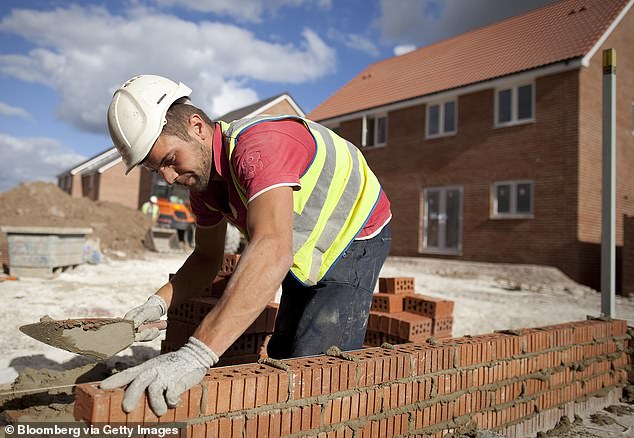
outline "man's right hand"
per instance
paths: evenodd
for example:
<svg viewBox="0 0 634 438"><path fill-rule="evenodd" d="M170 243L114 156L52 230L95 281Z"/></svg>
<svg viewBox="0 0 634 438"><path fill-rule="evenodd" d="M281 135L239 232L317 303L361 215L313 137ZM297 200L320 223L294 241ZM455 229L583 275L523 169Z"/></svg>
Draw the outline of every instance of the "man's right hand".
<svg viewBox="0 0 634 438"><path fill-rule="evenodd" d="M132 320L134 323L134 328L136 329L144 323L153 322L158 320L167 313L167 305L164 299L158 295L151 295L145 303L128 311L124 316L124 319ZM159 328L153 327L154 328L145 329L135 333L135 341L150 341L159 336L160 332Z"/></svg>

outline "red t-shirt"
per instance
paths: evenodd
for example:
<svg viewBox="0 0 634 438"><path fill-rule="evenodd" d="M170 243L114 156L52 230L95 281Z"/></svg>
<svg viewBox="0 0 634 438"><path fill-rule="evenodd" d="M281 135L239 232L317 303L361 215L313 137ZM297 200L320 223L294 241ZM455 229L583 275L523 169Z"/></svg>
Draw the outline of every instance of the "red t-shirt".
<svg viewBox="0 0 634 438"><path fill-rule="evenodd" d="M233 154L232 163L237 179L246 192L248 203L265 191L282 186L289 186L296 190L301 190L300 177L310 164L315 152L315 145L313 137L303 124L292 120L280 120L259 123L243 131L240 135ZM220 126L216 123L213 142L213 158L214 172L206 190L202 192L190 192L190 202L198 225L203 227L216 225L224 217L242 229L246 229L246 209L239 196L232 180L229 168L229 161L222 148L222 135ZM369 238L378 233L391 218L390 203L382 190L376 206L357 239ZM208 206L212 207L215 211L210 210Z"/></svg>

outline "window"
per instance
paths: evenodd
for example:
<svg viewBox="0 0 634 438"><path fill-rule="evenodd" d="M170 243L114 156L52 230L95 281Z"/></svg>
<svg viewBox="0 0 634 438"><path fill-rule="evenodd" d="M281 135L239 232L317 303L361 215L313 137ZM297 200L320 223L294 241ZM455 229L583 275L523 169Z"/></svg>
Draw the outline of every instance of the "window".
<svg viewBox="0 0 634 438"><path fill-rule="evenodd" d="M495 182L492 187L492 217L533 217L533 181L506 181L504 182Z"/></svg>
<svg viewBox="0 0 634 438"><path fill-rule="evenodd" d="M534 118L534 99L533 84L525 84L519 86L503 89L498 89L496 93L495 108L496 126L503 126L532 121Z"/></svg>
<svg viewBox="0 0 634 438"><path fill-rule="evenodd" d="M426 136L430 138L448 135L455 134L456 130L456 100L439 103L429 104L427 105L426 130Z"/></svg>
<svg viewBox="0 0 634 438"><path fill-rule="evenodd" d="M422 227L420 251L424 253L447 254L460 254L462 249L463 195L463 186L446 186L442 187L425 188L423 192L422 207Z"/></svg>
<svg viewBox="0 0 634 438"><path fill-rule="evenodd" d="M364 116L364 135L362 143L363 147L376 147L385 145L387 141L387 116L383 115L379 116Z"/></svg>

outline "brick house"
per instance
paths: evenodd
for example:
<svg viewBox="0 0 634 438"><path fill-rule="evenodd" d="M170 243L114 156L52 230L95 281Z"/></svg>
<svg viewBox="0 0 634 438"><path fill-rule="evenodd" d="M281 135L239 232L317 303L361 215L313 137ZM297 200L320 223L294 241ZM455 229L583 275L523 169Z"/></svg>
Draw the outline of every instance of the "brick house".
<svg viewBox="0 0 634 438"><path fill-rule="evenodd" d="M93 200L105 200L122 204L135 209L139 208L150 198L153 188L162 177L151 173L144 168L138 166L125 177L125 167L120 156L113 146L81 163L57 175L58 187L74 197L87 197ZM305 115L301 108L288 93L283 93L235 110L218 118L228 122L236 119L263 114L293 114L301 116Z"/></svg>
<svg viewBox="0 0 634 438"><path fill-rule="evenodd" d="M634 215L634 113L634 14L631 0L566 0L370 65L311 112L308 117L328 126L361 147L370 165L378 175L393 205L393 255L442 257L461 260L537 264L556 266L577 281L598 288L600 271L602 119L602 49L615 48L617 53L617 258L623 242L623 215Z"/></svg>

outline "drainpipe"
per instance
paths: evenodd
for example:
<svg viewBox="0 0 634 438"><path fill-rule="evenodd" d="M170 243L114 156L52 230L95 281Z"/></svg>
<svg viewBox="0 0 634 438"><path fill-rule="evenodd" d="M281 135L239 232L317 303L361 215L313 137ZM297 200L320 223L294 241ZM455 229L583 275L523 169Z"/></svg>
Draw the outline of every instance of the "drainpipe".
<svg viewBox="0 0 634 438"><path fill-rule="evenodd" d="M616 53L615 49L605 49L603 53L603 97L602 114L603 118L602 125L602 217L601 262L601 315L610 318L615 317L615 176L616 164L615 159L616 133Z"/></svg>

